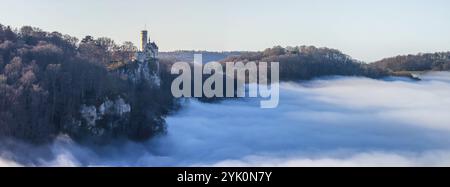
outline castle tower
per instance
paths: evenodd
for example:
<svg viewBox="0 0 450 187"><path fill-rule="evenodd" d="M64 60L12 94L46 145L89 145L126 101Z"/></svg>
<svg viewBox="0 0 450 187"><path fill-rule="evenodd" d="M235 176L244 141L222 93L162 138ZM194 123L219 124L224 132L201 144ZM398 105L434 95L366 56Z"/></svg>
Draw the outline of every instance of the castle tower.
<svg viewBox="0 0 450 187"><path fill-rule="evenodd" d="M142 32L141 30L141 51L145 51L146 47L148 43L148 32L147 30L143 30Z"/></svg>

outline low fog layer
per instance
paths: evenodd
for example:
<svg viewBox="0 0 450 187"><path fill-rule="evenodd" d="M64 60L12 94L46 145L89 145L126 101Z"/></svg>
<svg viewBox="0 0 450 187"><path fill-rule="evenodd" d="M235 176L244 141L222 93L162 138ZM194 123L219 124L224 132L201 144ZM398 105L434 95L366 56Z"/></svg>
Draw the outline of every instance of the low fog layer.
<svg viewBox="0 0 450 187"><path fill-rule="evenodd" d="M333 77L303 82L281 84L279 108L273 109L259 109L259 99L230 100L216 104L207 104L188 100L180 112L168 118L168 134L143 144L131 143L122 143L121 145L91 149L79 146L63 135L50 147L31 148L25 145L16 146L16 152L34 152L33 156L26 156L4 151L0 155L0 165L5 166L28 165L63 166L205 166L435 166L450 165L450 73L440 72L422 75L423 81L416 81L394 78L383 80L349 77Z"/></svg>

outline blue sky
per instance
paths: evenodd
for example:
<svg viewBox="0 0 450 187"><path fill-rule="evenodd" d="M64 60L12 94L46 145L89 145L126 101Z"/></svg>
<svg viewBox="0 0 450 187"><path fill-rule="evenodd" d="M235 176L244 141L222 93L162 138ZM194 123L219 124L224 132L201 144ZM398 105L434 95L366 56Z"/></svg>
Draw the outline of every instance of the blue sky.
<svg viewBox="0 0 450 187"><path fill-rule="evenodd" d="M225 1L201 0L166 0L162 1L146 0L95 0L0 0L0 23L17 27L24 25L36 26L49 31L60 31L80 38L89 34L97 37L108 36L119 42L127 41L138 42L140 30L146 26L150 31L150 37L155 40L163 51L182 49L211 50L219 51L226 50L261 50L276 45L288 46L303 45L337 48L355 58L369 62L393 55L423 52L450 51L450 0L379 0L375 1L353 0L270 0L229 0Z"/></svg>

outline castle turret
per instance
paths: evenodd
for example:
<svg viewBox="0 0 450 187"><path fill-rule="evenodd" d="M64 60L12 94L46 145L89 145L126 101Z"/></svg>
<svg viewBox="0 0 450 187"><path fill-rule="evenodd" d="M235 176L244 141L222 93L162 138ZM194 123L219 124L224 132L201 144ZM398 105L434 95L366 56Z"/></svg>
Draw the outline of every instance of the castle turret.
<svg viewBox="0 0 450 187"><path fill-rule="evenodd" d="M158 54L158 47L155 42L150 41L149 37L148 36L148 31L146 30L142 30L141 33L141 44L140 48L141 48L135 55L134 60L136 60L142 62L152 59L156 59Z"/></svg>
<svg viewBox="0 0 450 187"><path fill-rule="evenodd" d="M141 30L141 51L145 51L148 43L148 32L147 30L143 30L142 32Z"/></svg>

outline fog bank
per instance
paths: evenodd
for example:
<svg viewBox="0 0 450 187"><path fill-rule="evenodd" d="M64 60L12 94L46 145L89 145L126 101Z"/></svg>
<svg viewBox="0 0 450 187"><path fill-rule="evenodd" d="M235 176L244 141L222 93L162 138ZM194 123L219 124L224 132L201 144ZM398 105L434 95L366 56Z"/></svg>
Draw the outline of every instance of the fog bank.
<svg viewBox="0 0 450 187"><path fill-rule="evenodd" d="M450 166L450 73L444 72L422 74L423 81L416 81L394 78L380 80L352 77L329 77L311 81L283 83L280 86L280 103L277 109L259 109L259 99L228 100L221 103L207 104L192 100L187 102L180 112L167 118L168 133L146 143L124 143L120 145L92 149L79 146L63 135L52 146L28 149L30 151L51 152L41 159L33 159L2 151L0 158L0 165L5 166L25 165L48 166L223 166Z"/></svg>

